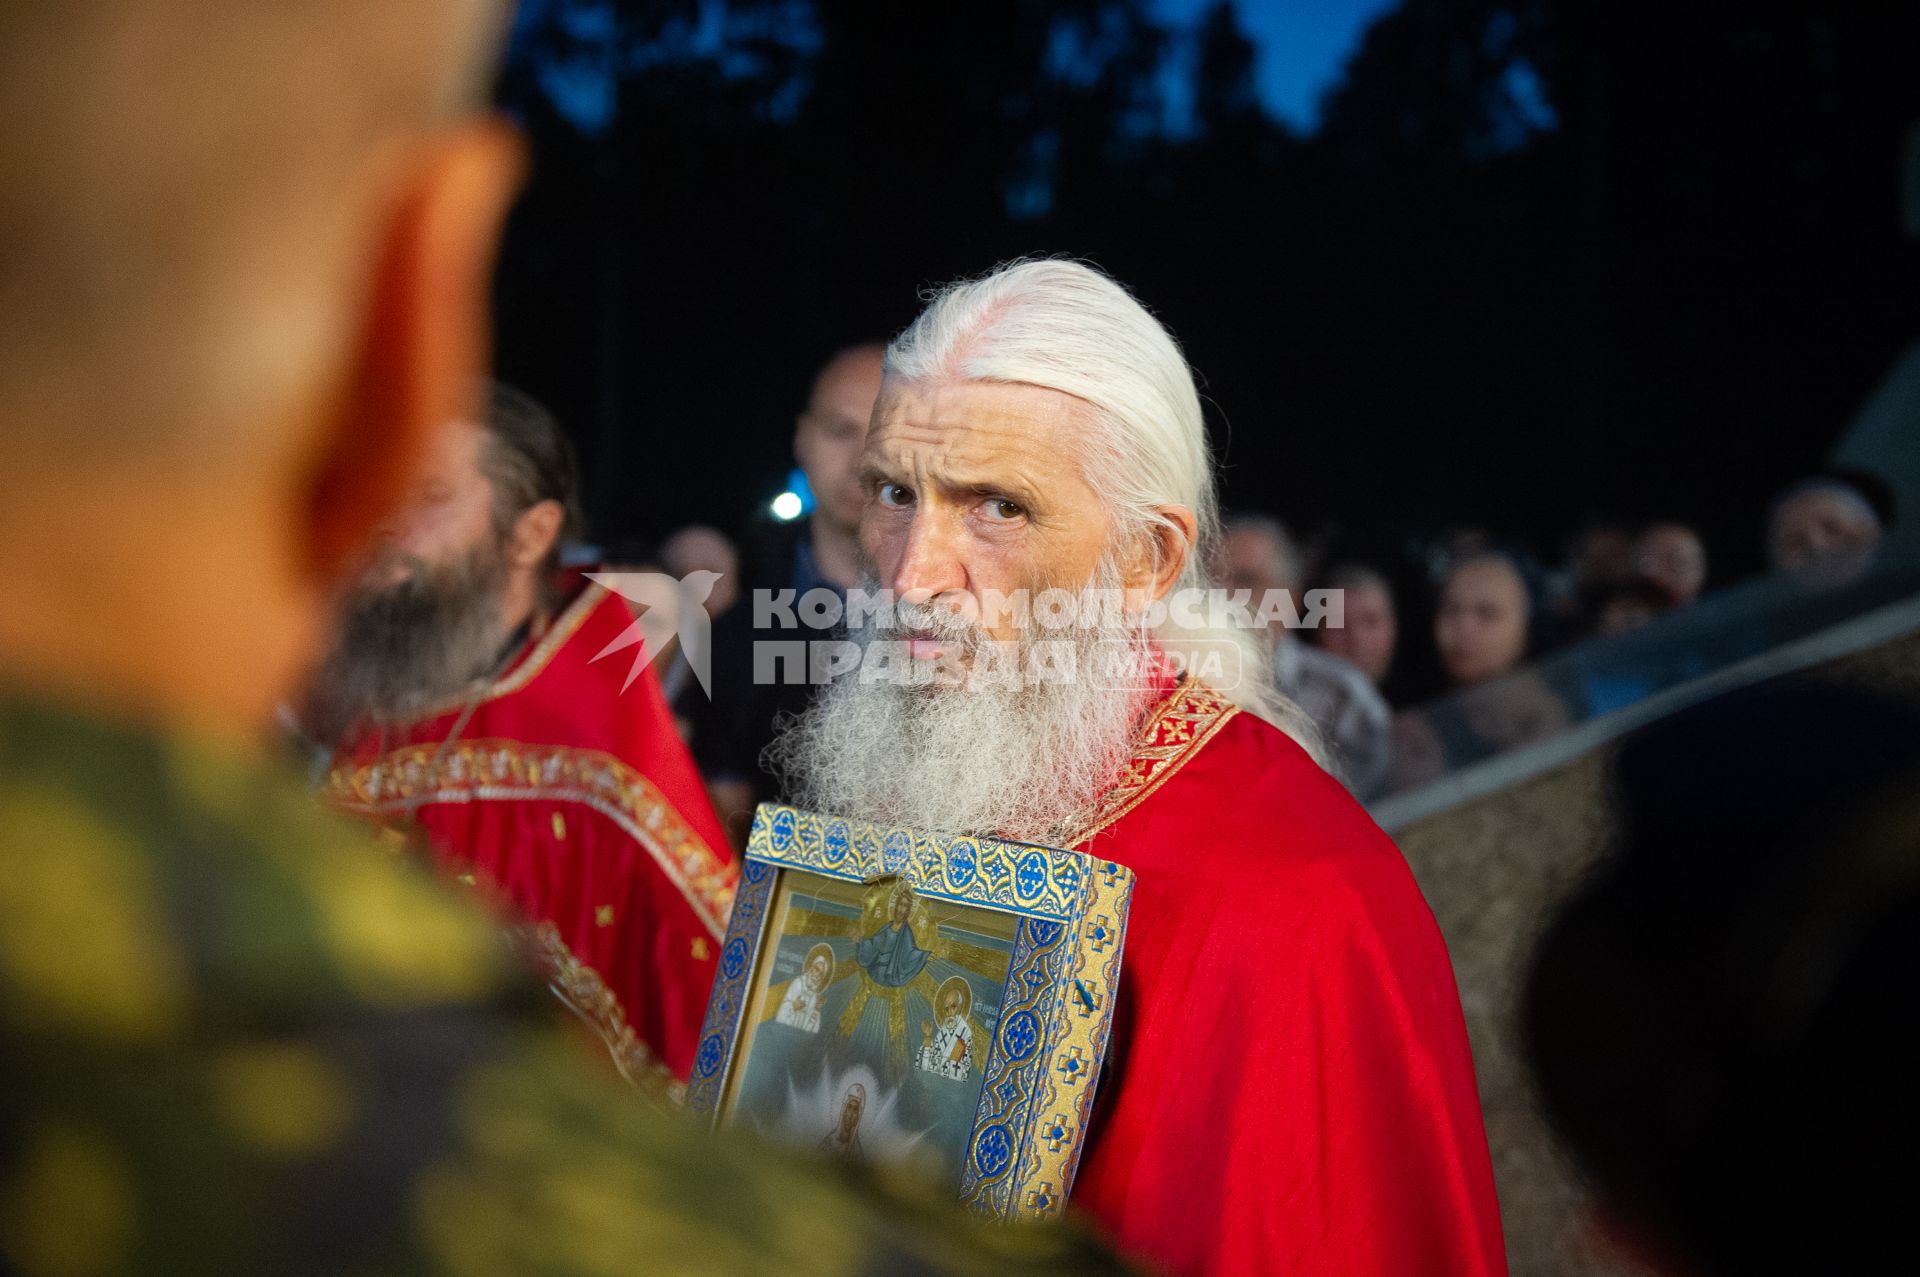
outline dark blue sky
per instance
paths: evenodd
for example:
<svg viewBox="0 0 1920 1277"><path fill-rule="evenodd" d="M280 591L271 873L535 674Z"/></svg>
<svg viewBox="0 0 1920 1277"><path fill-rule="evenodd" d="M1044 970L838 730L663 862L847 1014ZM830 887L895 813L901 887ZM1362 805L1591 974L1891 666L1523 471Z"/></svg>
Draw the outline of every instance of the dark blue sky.
<svg viewBox="0 0 1920 1277"><path fill-rule="evenodd" d="M1291 125L1308 130L1316 123L1320 96L1336 81L1368 25L1382 13L1396 6L1397 0L1234 0L1242 26L1259 46L1258 89L1268 109ZM1171 24L1189 25L1210 7L1214 0L1151 0L1154 13Z"/></svg>
<svg viewBox="0 0 1920 1277"><path fill-rule="evenodd" d="M1303 132L1317 126L1320 98L1338 79L1369 24L1399 0L1233 0L1241 25L1258 46L1257 87L1265 106L1275 116ZM548 68L542 80L563 111L584 128L596 129L607 124L615 99L612 81L590 61L572 66ZM1168 27L1191 30L1215 0L1149 0L1149 11ZM575 36L591 40L599 31L598 21L610 20L610 11L587 3L567 11ZM1190 102L1191 80L1176 73L1165 85L1176 120ZM547 11L543 0L526 0L519 17L525 24ZM703 14L703 28L717 40L719 6L708 6Z"/></svg>

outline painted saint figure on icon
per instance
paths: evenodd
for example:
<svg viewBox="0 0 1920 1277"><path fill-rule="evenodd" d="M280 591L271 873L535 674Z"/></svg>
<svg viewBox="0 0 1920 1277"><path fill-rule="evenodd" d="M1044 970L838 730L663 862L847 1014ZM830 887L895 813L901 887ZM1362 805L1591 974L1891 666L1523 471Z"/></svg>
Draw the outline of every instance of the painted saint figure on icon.
<svg viewBox="0 0 1920 1277"><path fill-rule="evenodd" d="M859 1124L867 1099L865 1087L857 1082L847 1089L837 1124L816 1146L816 1151L841 1160L859 1160L863 1154L859 1133Z"/></svg>
<svg viewBox="0 0 1920 1277"><path fill-rule="evenodd" d="M790 982L782 995L776 1017L777 1022L811 1034L820 1031L821 1011L835 965L831 946L819 942L809 950L802 973Z"/></svg>
<svg viewBox="0 0 1920 1277"><path fill-rule="evenodd" d="M967 1080L972 1072L974 1053L973 1032L967 1018L971 1010L972 996L970 987L965 979L954 975L940 986L937 1000L939 1024L922 1021L922 1035L927 1039L920 1048L916 1062L921 1070L959 1081Z"/></svg>

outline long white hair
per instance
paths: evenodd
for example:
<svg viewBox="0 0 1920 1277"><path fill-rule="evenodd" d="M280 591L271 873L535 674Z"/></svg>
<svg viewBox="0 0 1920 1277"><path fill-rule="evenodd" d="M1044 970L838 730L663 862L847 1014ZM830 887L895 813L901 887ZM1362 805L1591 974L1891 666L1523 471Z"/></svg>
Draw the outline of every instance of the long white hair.
<svg viewBox="0 0 1920 1277"><path fill-rule="evenodd" d="M982 381L1032 385L1072 395L1095 409L1094 433L1082 461L1084 477L1108 505L1116 548L1146 536L1157 551L1161 529L1185 536L1161 508L1182 505L1194 515L1197 531L1174 590L1212 588L1209 566L1220 537L1219 504L1200 402L1191 369L1172 335L1126 288L1095 268L1066 259L1024 259L1010 262L977 279L955 282L934 293L918 318L887 348L886 376L919 382ZM1171 655L1195 658L1210 650L1238 652L1239 678L1217 689L1241 708L1275 725L1322 759L1318 733L1304 713L1276 689L1269 655L1253 631L1228 624L1215 626L1203 608L1198 625L1184 624L1173 608L1151 630L1152 639Z"/></svg>

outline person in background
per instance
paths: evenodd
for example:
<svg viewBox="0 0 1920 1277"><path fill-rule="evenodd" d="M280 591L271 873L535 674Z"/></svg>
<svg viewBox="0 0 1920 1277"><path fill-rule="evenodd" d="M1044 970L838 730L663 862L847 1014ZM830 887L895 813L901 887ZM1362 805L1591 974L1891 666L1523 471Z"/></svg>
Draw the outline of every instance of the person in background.
<svg viewBox="0 0 1920 1277"><path fill-rule="evenodd" d="M702 603L710 618L716 619L728 612L739 599L739 555L731 539L712 527L696 524L684 527L669 535L660 545L659 558L664 570L675 577L684 578L695 572L708 572L717 577Z"/></svg>
<svg viewBox="0 0 1920 1277"><path fill-rule="evenodd" d="M713 631L712 699L693 691L682 695L676 707L692 721L692 745L716 808L735 845L743 847L755 804L775 797L775 780L761 766L761 753L773 738L775 719L804 710L813 696L812 683L773 681L756 676L755 644L770 641L821 641L838 637L832 631L757 628L753 604L754 593L792 591L790 602L818 589L844 596L860 579L859 523L867 496L859 478L859 459L882 378L884 345L863 343L840 350L821 367L794 425L793 451L814 496L814 507L806 520L774 525L748 541L739 590L745 603L718 620Z"/></svg>
<svg viewBox="0 0 1920 1277"><path fill-rule="evenodd" d="M1792 484L1775 499L1767 518L1767 548L1771 570L1818 582L1838 584L1851 581L1864 574L1884 533L1884 522L1880 511L1863 487L1840 476L1821 475Z"/></svg>
<svg viewBox="0 0 1920 1277"><path fill-rule="evenodd" d="M710 627L686 626L682 623L699 590L684 591L656 581L638 589L635 577L673 577L654 543L641 537L615 537L596 545L571 542L563 552L562 563L578 571L594 571L619 585L622 598L635 620L641 622L645 639L660 655L650 668L656 674L661 693L673 713L676 730L684 743L691 744L692 722L683 706L690 696L700 695L692 662L711 650ZM704 569L692 569L714 579L720 574Z"/></svg>
<svg viewBox="0 0 1920 1277"><path fill-rule="evenodd" d="M1453 693L1429 704L1397 713L1391 726L1392 790L1400 791L1436 780L1449 770L1537 742L1566 729L1573 712L1536 671L1523 666L1537 646L1534 636L1539 618L1529 564L1518 552L1495 550L1459 562L1443 583L1435 623L1436 645Z"/></svg>
<svg viewBox="0 0 1920 1277"><path fill-rule="evenodd" d="M1538 617L1524 566L1512 555L1492 550L1457 561L1441 586L1434 633L1443 671L1456 689L1480 684L1518 668L1529 657Z"/></svg>
<svg viewBox="0 0 1920 1277"><path fill-rule="evenodd" d="M1840 687L1793 681L1757 687L1683 712L1628 739L1612 766L1613 848L1549 925L1533 955L1520 1006L1523 1045L1546 1113L1590 1186L1602 1232L1642 1271L1697 1277L1774 1273L1882 1273L1912 1248L1910 1218L1919 1143L1920 981L1920 716L1911 707Z"/></svg>
<svg viewBox="0 0 1920 1277"><path fill-rule="evenodd" d="M1383 697L1364 672L1329 649L1300 642L1287 627L1276 623L1266 633L1278 689L1311 719L1329 746L1337 772L1355 795L1366 801L1379 792L1387 778L1391 713ZM1286 591L1300 608L1302 575L1295 547L1285 527L1271 517L1241 513L1225 518L1216 577L1225 590L1249 590L1255 609L1267 591Z"/></svg>
<svg viewBox="0 0 1920 1277"><path fill-rule="evenodd" d="M645 615L651 642L655 636L669 649L655 666L663 696L673 712L676 729L690 748L708 691L696 671L711 668L712 622L730 611L740 599L739 555L731 539L714 528L696 524L676 530L659 546L657 572L676 578L684 587L677 590L649 589L648 609L634 608L637 619ZM707 625L683 624L695 606L706 613ZM630 573L641 569L609 565L609 570Z"/></svg>
<svg viewBox="0 0 1920 1277"><path fill-rule="evenodd" d="M883 374L884 344L870 343L847 347L833 356L817 374L806 405L795 420L793 452L814 496L814 507L805 524L806 536L793 538L782 582L801 590L823 584L845 592L859 582L861 561L857 531L867 495L860 481L859 460Z"/></svg>
<svg viewBox="0 0 1920 1277"><path fill-rule="evenodd" d="M1555 574L1550 588L1552 618L1560 633L1578 635L1590 629L1598 600L1611 589L1634 576L1635 529L1623 519L1595 515L1585 520L1568 544L1565 569Z"/></svg>
<svg viewBox="0 0 1920 1277"><path fill-rule="evenodd" d="M1466 559L1490 551L1496 543L1492 532L1479 524L1461 524L1445 530L1429 545L1427 560L1430 579L1437 584L1444 579L1454 566Z"/></svg>
<svg viewBox="0 0 1920 1277"><path fill-rule="evenodd" d="M1350 539L1352 533L1343 520L1329 517L1320 519L1311 526L1304 536L1290 534L1299 579L1304 582L1322 580L1338 548Z"/></svg>
<svg viewBox="0 0 1920 1277"><path fill-rule="evenodd" d="M1632 632L1642 628L1659 616L1674 610L1673 597L1668 587L1647 579L1633 579L1613 587L1599 599L1594 620L1594 636L1603 637Z"/></svg>
<svg viewBox="0 0 1920 1277"><path fill-rule="evenodd" d="M1597 649L1583 648L1575 660L1586 717L1597 717L1643 701L1656 690L1657 684L1646 664L1633 658L1620 659L1605 645ZM1650 580L1634 579L1615 586L1598 599L1591 639L1602 639L1638 632L1660 616L1675 610L1668 589Z"/></svg>
<svg viewBox="0 0 1920 1277"><path fill-rule="evenodd" d="M1115 1271L1089 1244L1051 1230L977 1228L933 1200L658 1119L585 1053L473 903L358 826L330 816L269 755L274 714L321 647L331 602L374 530L418 483L420 463L468 404L484 361L492 254L522 166L519 142L481 109L503 34L505 7L465 0L264 3L243 0L77 0L7 6L0 21L0 212L7 261L0 277L0 813L0 1271L21 1274L617 1274L643 1267L710 1272Z"/></svg>
<svg viewBox="0 0 1920 1277"><path fill-rule="evenodd" d="M1586 521L1574 538L1569 554L1569 565L1576 585L1582 588L1599 587L1618 580L1632 572L1633 528L1619 519L1596 517Z"/></svg>
<svg viewBox="0 0 1920 1277"><path fill-rule="evenodd" d="M1398 637L1398 616L1391 585L1383 573L1357 562L1338 565L1327 577L1328 587L1344 593L1344 625L1324 627L1317 635L1322 648L1359 669L1378 688L1383 687L1393 669Z"/></svg>
<svg viewBox="0 0 1920 1277"><path fill-rule="evenodd" d="M1704 546L1697 532L1681 522L1662 521L1649 525L1635 539L1632 552L1633 573L1639 580L1651 582L1665 591L1670 607L1686 607L1700 595L1708 576L1708 561Z"/></svg>
<svg viewBox="0 0 1920 1277"><path fill-rule="evenodd" d="M411 500L383 525L370 561L347 594L339 637L314 681L306 722L337 750L325 793L339 808L383 825L422 832L446 868L502 899L525 925L527 944L637 1084L672 1099L688 1075L729 916L737 866L649 666L636 667L642 647L620 648L637 625L623 596L558 569L558 546L576 519L578 480L571 447L553 416L521 393L496 384L477 412L464 414L439 435Z"/></svg>

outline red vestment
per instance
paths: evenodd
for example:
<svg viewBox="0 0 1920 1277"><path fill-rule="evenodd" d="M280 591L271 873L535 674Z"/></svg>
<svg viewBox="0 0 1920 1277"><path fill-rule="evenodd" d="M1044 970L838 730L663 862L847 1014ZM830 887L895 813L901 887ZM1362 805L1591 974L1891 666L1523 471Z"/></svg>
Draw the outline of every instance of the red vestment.
<svg viewBox="0 0 1920 1277"><path fill-rule="evenodd" d="M689 1072L732 902L738 868L651 671L623 691L635 648L594 659L633 623L626 604L597 585L588 585L545 631L535 636L489 688L407 728L367 735L337 757L328 787L331 799L345 810L386 822L415 818L448 871L497 893L526 923L534 952L563 997L602 1033L621 1068L638 1083L675 1094Z"/></svg>
<svg viewBox="0 0 1920 1277"><path fill-rule="evenodd" d="M1071 1199L1125 1249L1172 1273L1364 1274L1375 1277L1505 1273L1505 1258L1490 1163L1459 998L1443 939L1399 851L1345 791L1286 736L1196 683L1182 683L1152 717L1122 782L1075 846L1136 871L1110 1059Z"/></svg>

